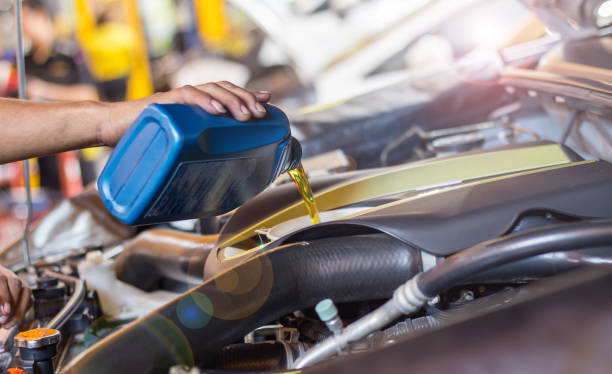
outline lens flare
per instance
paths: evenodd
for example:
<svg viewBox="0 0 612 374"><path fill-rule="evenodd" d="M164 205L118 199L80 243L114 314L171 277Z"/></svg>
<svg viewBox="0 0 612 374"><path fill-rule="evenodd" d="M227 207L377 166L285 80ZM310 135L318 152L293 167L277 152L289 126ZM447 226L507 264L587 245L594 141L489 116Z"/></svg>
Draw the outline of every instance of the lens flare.
<svg viewBox="0 0 612 374"><path fill-rule="evenodd" d="M143 334L140 339L134 341L147 341L151 344L159 345L168 354L167 359L174 364L185 365L190 367L194 365L194 356L189 342L179 327L173 322L159 313L155 313L146 318L136 329L135 334Z"/></svg>
<svg viewBox="0 0 612 374"><path fill-rule="evenodd" d="M179 321L188 328L193 329L199 329L205 327L211 320L213 313L213 305L210 299L204 294L197 292L193 292L187 295L186 295L179 300L177 304L176 310Z"/></svg>
<svg viewBox="0 0 612 374"><path fill-rule="evenodd" d="M274 283L274 271L270 260L264 256L260 256L249 260L238 267L229 270L219 275L206 287L202 287L199 291L207 295L213 306L213 317L224 320L239 320L255 313L261 308L268 299Z"/></svg>

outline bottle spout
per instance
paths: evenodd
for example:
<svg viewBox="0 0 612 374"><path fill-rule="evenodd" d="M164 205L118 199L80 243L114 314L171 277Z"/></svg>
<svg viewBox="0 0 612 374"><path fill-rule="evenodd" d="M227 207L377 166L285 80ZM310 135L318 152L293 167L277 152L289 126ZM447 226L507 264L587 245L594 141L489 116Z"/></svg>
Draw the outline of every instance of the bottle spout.
<svg viewBox="0 0 612 374"><path fill-rule="evenodd" d="M302 151L301 145L298 140L293 137L291 137L289 145L288 144L289 149L288 166L286 171L292 170L297 168L301 165Z"/></svg>

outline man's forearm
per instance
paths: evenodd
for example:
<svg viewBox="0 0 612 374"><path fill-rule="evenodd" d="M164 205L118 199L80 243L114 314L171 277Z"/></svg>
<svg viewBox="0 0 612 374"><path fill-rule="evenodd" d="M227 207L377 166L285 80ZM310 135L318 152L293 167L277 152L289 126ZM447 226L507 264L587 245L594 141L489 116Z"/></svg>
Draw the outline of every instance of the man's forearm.
<svg viewBox="0 0 612 374"><path fill-rule="evenodd" d="M0 163L4 163L77 149L101 145L114 146L132 123L147 105L155 103L176 103L200 106L209 113L217 115L228 112L241 122L265 116L265 109L260 103L270 100L270 92L252 92L236 86L228 82L223 82L209 83L198 86L186 86L162 93L155 94L139 100L117 103L107 103L91 101L73 102L38 102L9 99L0 99Z"/></svg>
<svg viewBox="0 0 612 374"><path fill-rule="evenodd" d="M63 103L41 102L33 102L5 99L0 99L0 110L0 163L4 163L42 155L47 155L69 150L93 146L101 144L98 135L99 129L109 118L108 104L93 102Z"/></svg>

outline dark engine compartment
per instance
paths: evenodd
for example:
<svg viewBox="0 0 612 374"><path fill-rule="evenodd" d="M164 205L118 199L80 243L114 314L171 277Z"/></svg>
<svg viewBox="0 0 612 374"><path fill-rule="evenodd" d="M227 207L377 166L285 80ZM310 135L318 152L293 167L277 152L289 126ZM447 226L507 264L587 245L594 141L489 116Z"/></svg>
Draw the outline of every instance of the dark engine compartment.
<svg viewBox="0 0 612 374"><path fill-rule="evenodd" d="M298 223L305 212L294 186L280 182L229 214L197 222L198 232L184 232L171 227L144 227L137 234L111 220L110 231L120 233L93 251L101 251L104 262L86 258L90 249L52 261L42 255L36 269L64 288L59 310L78 289L62 278L69 269L74 279L95 283L94 273L103 266L113 274L113 288L105 289L107 299L128 291L146 300L158 291L168 293L156 309L132 322L113 325L111 333L57 368L58 373L174 373L295 372L294 367L306 373L339 372L430 372L605 371L610 360L609 271L604 268L612 264L612 163L610 123L612 102L610 35L589 34L559 42L544 52L521 54L522 58L497 64L458 64L445 72L455 80L429 101L364 116L351 110L386 94L407 96L423 82L405 82L352 99L331 109L295 116L294 127L307 136L302 142L306 156L339 148L359 164L360 169L311 177L311 183L323 213L332 217L320 224L291 226L274 237L275 229L289 223ZM62 331L74 338L76 332L88 331L103 314L94 292L79 300L77 327ZM331 299L338 315L324 321L316 305L323 299ZM35 325L50 318L39 304ZM8 261L17 258L9 251L1 255ZM103 212L97 212L97 225L106 219ZM68 266L88 262L90 267Z"/></svg>
<svg viewBox="0 0 612 374"><path fill-rule="evenodd" d="M521 176L510 175L491 181L477 182L427 194L366 217L330 223L316 230L303 230L275 242L271 246L250 252L236 260L222 261L206 281L142 320L123 329L90 351L66 372L109 372L117 365L104 357L121 357L123 369L157 373L162 368L179 364L191 366L214 367L221 348L238 341L255 327L265 325L271 321L283 321L286 328L297 329L304 340L290 344L313 344L312 317L290 318L295 310L307 310L323 299L331 298L339 305L346 319L355 318L392 294L395 289L408 278L426 269L421 250L442 258L492 238L543 228L548 228L612 217L612 207L606 197L612 186L612 166L604 161L579 161L547 170L528 172ZM560 273L588 263L587 258L606 258L607 248L594 248L588 251L545 254L472 275L454 285L456 289L440 297L435 309L450 309L508 287ZM130 348L138 341L148 341L147 351ZM449 235L443 240L427 227L440 228ZM129 281L119 268L118 277ZM242 353L238 362L251 356ZM220 261L213 254L207 261ZM265 345L270 349L280 349L272 345ZM229 346L232 350L246 347ZM454 243L446 247L440 243ZM325 327L318 327L325 335Z"/></svg>

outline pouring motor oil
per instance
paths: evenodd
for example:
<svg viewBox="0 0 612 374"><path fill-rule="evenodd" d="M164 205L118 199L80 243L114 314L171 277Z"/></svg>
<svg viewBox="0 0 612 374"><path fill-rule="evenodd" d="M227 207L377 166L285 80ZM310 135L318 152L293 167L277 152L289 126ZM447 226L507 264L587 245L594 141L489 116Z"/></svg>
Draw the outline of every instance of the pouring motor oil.
<svg viewBox="0 0 612 374"><path fill-rule="evenodd" d="M264 118L241 123L230 116L217 116L209 114L200 107L177 104L155 104L146 108L118 143L98 180L98 188L104 204L117 219L128 225L138 225L207 217L223 214L240 206L263 190L282 173L291 171L291 175L305 200L313 222L319 219L311 189L300 165L301 149L299 142L291 136L288 118L280 109L271 105L266 105L267 114Z"/></svg>

